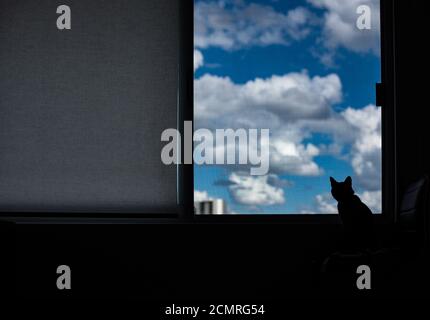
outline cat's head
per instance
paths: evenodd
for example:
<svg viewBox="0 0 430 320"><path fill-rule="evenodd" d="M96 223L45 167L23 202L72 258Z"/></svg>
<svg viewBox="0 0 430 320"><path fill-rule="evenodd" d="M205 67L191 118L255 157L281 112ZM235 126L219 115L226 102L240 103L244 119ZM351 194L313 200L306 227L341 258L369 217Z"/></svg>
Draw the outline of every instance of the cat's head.
<svg viewBox="0 0 430 320"><path fill-rule="evenodd" d="M354 191L352 187L352 179L349 175L345 180L344 182L338 182L332 177L330 177L331 187L331 192L333 196L337 201L341 201L344 199L346 199L354 194Z"/></svg>

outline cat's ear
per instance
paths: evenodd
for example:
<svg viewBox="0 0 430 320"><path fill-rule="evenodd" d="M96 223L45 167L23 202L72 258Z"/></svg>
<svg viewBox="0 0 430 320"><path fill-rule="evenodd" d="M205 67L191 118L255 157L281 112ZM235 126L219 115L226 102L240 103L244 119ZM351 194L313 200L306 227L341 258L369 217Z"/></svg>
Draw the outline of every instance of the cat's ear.
<svg viewBox="0 0 430 320"><path fill-rule="evenodd" d="M337 184L337 181L332 177L330 177L330 181L332 186Z"/></svg>
<svg viewBox="0 0 430 320"><path fill-rule="evenodd" d="M346 181L344 181L347 185L352 186L352 179L349 175L345 180Z"/></svg>

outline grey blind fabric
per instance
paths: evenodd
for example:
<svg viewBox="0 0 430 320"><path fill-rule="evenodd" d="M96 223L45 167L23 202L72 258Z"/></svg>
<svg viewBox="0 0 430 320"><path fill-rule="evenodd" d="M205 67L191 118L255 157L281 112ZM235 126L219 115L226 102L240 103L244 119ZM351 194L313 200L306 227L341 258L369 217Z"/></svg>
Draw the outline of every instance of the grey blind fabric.
<svg viewBox="0 0 430 320"><path fill-rule="evenodd" d="M7 212L161 212L171 213L176 210L177 175L176 166L165 166L160 159L160 152L163 145L159 139L164 128L177 128L178 34L178 0L70 0L66 3L47 0L0 0L0 212ZM71 7L71 30L58 30L56 9L61 3Z"/></svg>

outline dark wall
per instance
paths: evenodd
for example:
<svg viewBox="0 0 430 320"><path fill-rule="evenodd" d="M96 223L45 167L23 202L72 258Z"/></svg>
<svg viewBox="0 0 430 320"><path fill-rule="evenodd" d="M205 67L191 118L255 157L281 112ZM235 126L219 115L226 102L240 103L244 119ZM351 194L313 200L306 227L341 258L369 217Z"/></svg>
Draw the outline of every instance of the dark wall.
<svg viewBox="0 0 430 320"><path fill-rule="evenodd" d="M313 259L320 259L332 250L337 236L336 228L329 232L318 227L298 226L291 228L281 225L171 225L96 226L52 226L46 227L20 226L18 233L18 295L26 297L127 297L151 299L207 299L212 301L226 299L278 298L287 296L304 297L317 296L312 275ZM72 291L60 292L56 287L56 268L61 264L70 265L72 272Z"/></svg>
<svg viewBox="0 0 430 320"><path fill-rule="evenodd" d="M397 146L399 189L404 189L406 185L421 176L430 172L430 165L428 147L428 141L430 124L429 109L429 87L426 75L429 64L428 45L427 41L428 19L425 15L422 2L418 1L396 1L396 61L397 83Z"/></svg>

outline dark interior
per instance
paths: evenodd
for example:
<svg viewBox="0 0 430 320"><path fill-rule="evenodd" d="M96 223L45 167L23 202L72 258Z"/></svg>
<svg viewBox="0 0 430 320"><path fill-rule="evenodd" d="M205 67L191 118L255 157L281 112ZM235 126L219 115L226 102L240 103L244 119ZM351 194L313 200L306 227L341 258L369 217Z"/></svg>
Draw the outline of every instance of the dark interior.
<svg viewBox="0 0 430 320"><path fill-rule="evenodd" d="M429 174L430 159L427 150L428 125L427 84L420 76L428 65L428 50L425 41L428 20L421 0L397 1L393 2L395 29L395 77L396 133L394 138L396 148L398 205L396 211L388 213L395 218L375 226L380 248L375 255L348 259L340 258L322 271L321 265L331 253L335 252L342 246L342 229L339 223L293 223L270 221L259 223L198 222L185 219L143 219L100 222L92 219L77 223L71 219L58 223L35 219L15 219L15 223L4 223L2 236L8 241L0 241L1 257L16 264L1 264L8 271L0 273L16 284L15 295L26 298L92 298L96 297L156 299L169 299L175 301L197 300L214 301L236 299L343 298L420 298L430 286L428 250L428 212L426 187L416 189L416 182L426 185L425 176ZM352 291L344 280L349 270L347 265L365 259L375 265L374 275L375 289L366 293ZM56 266L67 263L73 269L73 290L60 292L56 288ZM171 204L173 200L152 193L156 202ZM1 148L8 140L1 119ZM155 187L146 181L140 181L139 185L143 191ZM0 24L0 42L2 47L7 39L3 39L4 24ZM15 115L17 122L24 121L26 116ZM3 208L8 202L2 198L0 204ZM124 157L118 155L118 162L126 161ZM38 157L43 158L45 153L37 151ZM136 169L144 179L146 174ZM18 195L10 194L9 201ZM4 18L0 8L0 22ZM38 91L29 84L28 89ZM3 120L5 110L0 110ZM118 143L124 137L116 137ZM2 185L0 195L6 189ZM98 116L96 111L89 116ZM111 132L103 138L110 138Z"/></svg>

